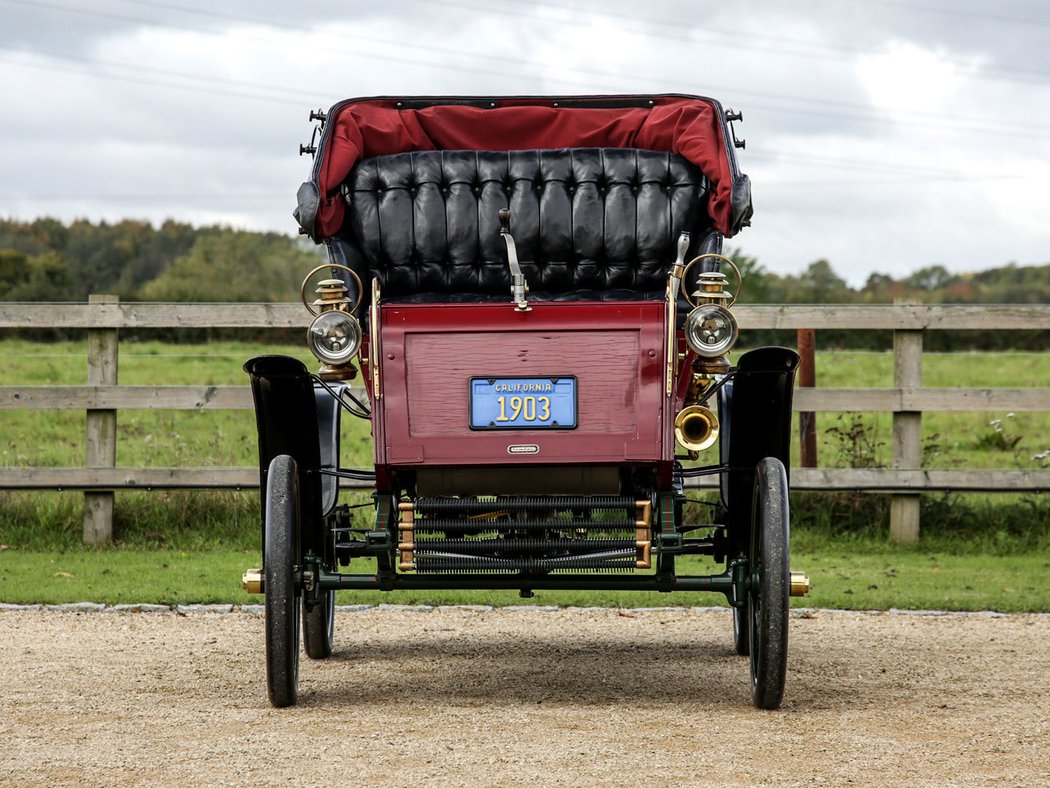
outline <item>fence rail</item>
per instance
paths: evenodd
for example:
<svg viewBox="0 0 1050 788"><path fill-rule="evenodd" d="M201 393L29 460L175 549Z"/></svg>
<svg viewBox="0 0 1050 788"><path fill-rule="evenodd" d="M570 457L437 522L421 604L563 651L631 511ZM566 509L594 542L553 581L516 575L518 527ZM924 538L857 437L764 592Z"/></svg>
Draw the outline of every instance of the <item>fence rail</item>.
<svg viewBox="0 0 1050 788"><path fill-rule="evenodd" d="M1050 388L843 388L797 389L794 396L794 411L849 412L937 411L944 412L1016 411L1050 411ZM46 409L69 410L102 409L186 410L246 410L254 407L248 386L114 386L0 386L0 409ZM366 396L363 388L351 389L360 398Z"/></svg>
<svg viewBox="0 0 1050 788"><path fill-rule="evenodd" d="M121 329L187 328L305 328L303 307L299 304L239 303L178 304L158 303L28 303L0 302L0 328ZM946 330L998 329L1005 330L1050 330L1050 305L896 305L831 305L737 306L733 310L741 326L751 329L787 329Z"/></svg>
<svg viewBox="0 0 1050 788"><path fill-rule="evenodd" d="M298 304L195 304L119 303L113 296L93 296L88 304L42 304L0 303L0 329L62 328L88 330L88 386L1 386L0 409L84 410L87 414L87 467L0 467L0 489L64 489L85 491L85 542L107 541L111 536L114 489L257 489L260 479L256 468L115 468L116 412L123 409L175 410L252 409L251 393L247 386L116 386L119 330L165 328L303 328L304 312ZM1050 491L1050 470L927 470L920 468L922 411L1050 411L1050 388L928 388L921 386L922 343L925 330L1050 330L1050 305L1000 306L935 306L900 304L877 306L740 306L733 311L746 329L882 329L894 331L894 386L889 388L799 388L795 394L794 409L799 412L888 412L893 414L893 468L872 469L797 468L792 471L792 488L803 490L892 492L891 536L901 541L918 538L919 494L938 491ZM696 489L716 486L714 478L689 480ZM368 489L367 483L343 481L348 488Z"/></svg>
<svg viewBox="0 0 1050 788"><path fill-rule="evenodd" d="M115 490L196 489L239 490L259 488L258 468L205 466L201 467L162 467L140 468L22 467L0 468L0 489L14 489L108 491ZM1017 492L1050 490L1050 470L903 470L879 468L848 469L842 468L792 468L791 473L791 489L810 491L861 491L895 493L934 492ZM718 481L711 476L686 480L686 487L693 489L714 489ZM372 489L370 482L342 479L339 485L345 489Z"/></svg>

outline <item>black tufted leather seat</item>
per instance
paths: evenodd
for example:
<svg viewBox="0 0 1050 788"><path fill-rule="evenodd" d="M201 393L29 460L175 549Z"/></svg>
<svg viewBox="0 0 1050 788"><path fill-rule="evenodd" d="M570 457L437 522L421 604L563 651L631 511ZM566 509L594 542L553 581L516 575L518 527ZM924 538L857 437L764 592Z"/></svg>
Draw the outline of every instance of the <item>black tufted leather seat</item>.
<svg viewBox="0 0 1050 788"><path fill-rule="evenodd" d="M691 231L693 254L711 229L706 209L708 181L698 168L675 154L637 149L574 149L498 152L474 151L435 151L404 153L367 159L359 163L342 186L348 209L343 231L332 243L333 260L352 266L366 283L378 277L385 298L426 302L510 299L506 247L499 233L498 209L512 209L511 229L532 298L558 300L662 297L680 232Z"/></svg>

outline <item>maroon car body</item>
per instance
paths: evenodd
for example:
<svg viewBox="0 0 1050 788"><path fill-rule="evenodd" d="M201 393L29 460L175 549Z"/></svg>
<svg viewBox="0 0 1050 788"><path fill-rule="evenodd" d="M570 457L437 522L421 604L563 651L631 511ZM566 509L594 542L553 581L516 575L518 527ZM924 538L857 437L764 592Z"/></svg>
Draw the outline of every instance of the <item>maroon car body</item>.
<svg viewBox="0 0 1050 788"><path fill-rule="evenodd" d="M708 97L669 95L645 96L372 98L347 100L310 116L321 121L305 151L315 156L309 179L299 189L295 214L302 232L327 249L329 276L318 283L308 341L323 366L316 375L293 358L266 355L248 361L259 425L264 556L245 586L266 592L268 688L274 705L295 703L299 618L309 657L329 656L337 589L513 588L528 598L539 588L722 592L734 610L735 649L751 656L752 696L759 707L779 706L784 683L787 598L789 594L787 476L791 391L797 355L782 348L760 348L728 360L737 332L722 242L751 222L750 182L736 163L735 114ZM339 461L339 424L342 411L369 422L374 445L373 468L345 468ZM364 526L338 495L348 480L374 488L375 513ZM704 476L718 478L719 495L687 516L687 480ZM725 567L714 575L683 575L675 559L707 554ZM355 557L375 560L375 571L360 575L342 571Z"/></svg>

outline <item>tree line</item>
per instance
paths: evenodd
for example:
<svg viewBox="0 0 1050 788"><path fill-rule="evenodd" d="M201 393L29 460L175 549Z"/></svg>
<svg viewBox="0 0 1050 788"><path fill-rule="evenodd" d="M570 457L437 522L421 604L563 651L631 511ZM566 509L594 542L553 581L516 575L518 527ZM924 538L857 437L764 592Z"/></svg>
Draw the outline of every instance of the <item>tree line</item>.
<svg viewBox="0 0 1050 788"><path fill-rule="evenodd" d="M213 226L199 228L170 220L157 227L143 221L127 220L113 223L79 220L66 224L48 217L29 222L0 220L0 301L85 301L90 293L114 294L127 301L287 301L296 298L303 273L327 258L311 242L277 233L263 233Z"/></svg>
<svg viewBox="0 0 1050 788"><path fill-rule="evenodd" d="M32 221L0 220L0 301L84 301L90 293L110 293L131 301L295 301L303 273L326 259L321 249L303 238L217 226L197 227L170 219L159 226L133 219L112 223L81 220L65 223L49 217ZM896 299L928 303L1050 303L1050 264L1038 266L1002 265L974 273L954 274L942 265L929 265L901 278L873 272L861 287L851 287L826 259L812 262L799 274L778 274L738 249L728 251L745 276L739 301L754 304L829 303L891 304ZM1037 332L930 332L931 349L967 347L1045 349L1049 341ZM889 332L821 331L821 346L887 347L891 341ZM748 343L793 343L794 337L783 332L753 332L745 338Z"/></svg>

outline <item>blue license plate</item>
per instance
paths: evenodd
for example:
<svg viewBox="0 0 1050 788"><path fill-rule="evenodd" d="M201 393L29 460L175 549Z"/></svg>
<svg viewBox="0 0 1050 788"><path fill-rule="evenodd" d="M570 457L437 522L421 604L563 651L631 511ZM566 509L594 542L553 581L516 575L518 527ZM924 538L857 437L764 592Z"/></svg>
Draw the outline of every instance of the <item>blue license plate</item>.
<svg viewBox="0 0 1050 788"><path fill-rule="evenodd" d="M475 377L470 380L470 428L475 429L571 429L577 427L577 406L576 377L485 378Z"/></svg>

